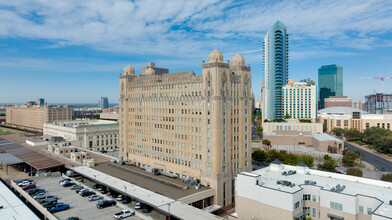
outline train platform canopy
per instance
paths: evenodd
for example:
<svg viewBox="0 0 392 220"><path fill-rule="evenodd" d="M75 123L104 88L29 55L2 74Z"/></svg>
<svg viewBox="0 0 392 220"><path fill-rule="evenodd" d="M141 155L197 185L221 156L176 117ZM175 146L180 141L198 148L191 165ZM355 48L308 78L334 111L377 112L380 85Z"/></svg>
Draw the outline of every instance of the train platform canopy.
<svg viewBox="0 0 392 220"><path fill-rule="evenodd" d="M5 152L10 154L19 159L23 162L29 165L37 170L42 170L64 166L64 164L43 154L20 145L3 138L0 138L0 149Z"/></svg>

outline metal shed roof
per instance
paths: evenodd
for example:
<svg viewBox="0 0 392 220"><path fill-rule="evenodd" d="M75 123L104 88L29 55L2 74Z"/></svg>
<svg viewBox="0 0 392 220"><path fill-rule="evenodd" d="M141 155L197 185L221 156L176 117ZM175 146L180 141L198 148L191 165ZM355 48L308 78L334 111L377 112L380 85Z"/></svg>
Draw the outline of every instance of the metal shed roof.
<svg viewBox="0 0 392 220"><path fill-rule="evenodd" d="M0 142L2 142L5 144L0 145L0 149L18 158L27 164L33 167L38 170L40 170L63 166L64 164L58 161L44 155L40 153L12 142L4 143L5 138L0 138Z"/></svg>
<svg viewBox="0 0 392 220"><path fill-rule="evenodd" d="M0 162L3 164L8 165L12 165L16 164L23 163L23 161L13 155L9 153L0 153Z"/></svg>

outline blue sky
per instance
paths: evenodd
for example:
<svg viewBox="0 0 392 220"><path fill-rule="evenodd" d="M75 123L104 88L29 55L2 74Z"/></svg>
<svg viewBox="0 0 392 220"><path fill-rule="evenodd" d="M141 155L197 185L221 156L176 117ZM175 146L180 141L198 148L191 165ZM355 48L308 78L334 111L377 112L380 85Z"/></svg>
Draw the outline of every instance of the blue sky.
<svg viewBox="0 0 392 220"><path fill-rule="evenodd" d="M290 37L290 58L289 77L298 80L309 77L317 82L317 69L322 65L339 63L344 69L344 94L356 100L363 100L365 95L381 90L381 81L361 79L359 77L376 76L392 77L392 0L344 0L312 1L308 0L296 1L289 0L275 1L242 1L196 0L188 1L172 0L158 1L146 0L138 1L80 0L54 1L22 0L14 1L0 0L0 103L17 103L43 96L50 103L93 103L98 101L100 96L107 96L110 102L118 102L118 75L127 64L133 66L138 74L148 62L154 62L159 66L169 68L171 72L191 70L200 75L202 61L208 59L208 53L217 48L224 53L225 60L229 60L237 53L242 54L252 70L252 86L256 99L260 100L260 84L263 79L262 54L262 43L266 32L278 19L287 26ZM392 79L385 82L385 93L392 93Z"/></svg>

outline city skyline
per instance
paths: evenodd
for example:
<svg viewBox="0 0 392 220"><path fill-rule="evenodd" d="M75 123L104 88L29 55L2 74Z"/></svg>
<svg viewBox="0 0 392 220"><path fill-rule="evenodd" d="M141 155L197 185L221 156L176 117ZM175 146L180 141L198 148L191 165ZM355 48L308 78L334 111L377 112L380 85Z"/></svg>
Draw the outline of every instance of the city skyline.
<svg viewBox="0 0 392 220"><path fill-rule="evenodd" d="M44 3L19 1L0 3L0 44L3 50L0 51L0 73L2 81L7 82L1 86L0 93L9 95L0 97L0 103L23 103L34 97L45 97L48 103L93 103L101 96L106 96L115 103L119 101L118 93L119 87L116 79L124 66L130 65L134 67L137 74L141 74L141 68L151 62L172 72L192 70L197 74L201 74L200 64L209 58L205 55L217 48L231 58L238 52L243 55L252 68L252 86L256 101L260 101L260 85L263 78L262 51L262 42L270 26L279 20L285 24L290 34L290 57L289 78L298 80L310 78L316 81L318 68L323 65L338 64L344 67L344 94L356 100L364 100L364 96L381 91L381 82L377 80L365 80L358 77L389 76L392 63L390 35L392 31L390 9L392 5L390 1L322 1L305 1L298 3L288 1L244 2L224 1L196 2L171 1L154 4L148 1L128 2L124 1L113 3L104 0L94 5L88 2L68 2ZM385 81L385 93L392 93L391 81ZM356 85L365 83L368 87L359 89ZM334 11L334 16L330 16L330 11Z"/></svg>

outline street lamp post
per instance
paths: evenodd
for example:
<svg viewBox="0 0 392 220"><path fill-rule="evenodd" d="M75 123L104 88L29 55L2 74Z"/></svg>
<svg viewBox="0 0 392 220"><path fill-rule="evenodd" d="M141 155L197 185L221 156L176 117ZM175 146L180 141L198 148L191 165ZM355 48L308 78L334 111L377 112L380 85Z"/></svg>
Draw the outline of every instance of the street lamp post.
<svg viewBox="0 0 392 220"><path fill-rule="evenodd" d="M127 188L128 187L124 186L125 192L126 195L127 193Z"/></svg>

